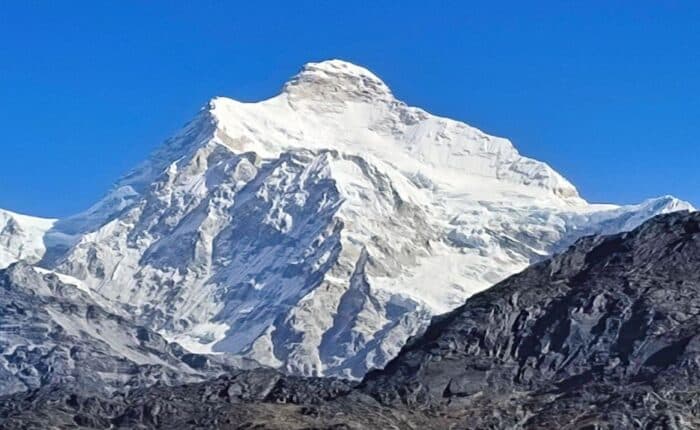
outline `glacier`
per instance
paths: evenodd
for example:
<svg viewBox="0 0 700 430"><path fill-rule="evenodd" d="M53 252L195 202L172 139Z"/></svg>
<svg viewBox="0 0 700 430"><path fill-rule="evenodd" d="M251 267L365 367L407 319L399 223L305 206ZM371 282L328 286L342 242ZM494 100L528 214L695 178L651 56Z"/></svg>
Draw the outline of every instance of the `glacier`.
<svg viewBox="0 0 700 430"><path fill-rule="evenodd" d="M0 211L0 267L21 259L72 281L108 311L127 316L194 353L231 354L294 374L359 378L395 357L408 338L422 332L432 316L452 310L474 294L552 254L563 251L580 236L630 230L654 215L695 208L669 195L650 199L636 205L591 204L583 199L571 183L545 163L521 155L508 139L492 136L462 122L436 116L398 100L384 82L369 70L338 59L308 64L282 87L281 94L260 102L244 103L225 97L213 98L192 121L116 184L102 199L80 214L50 221Z"/></svg>

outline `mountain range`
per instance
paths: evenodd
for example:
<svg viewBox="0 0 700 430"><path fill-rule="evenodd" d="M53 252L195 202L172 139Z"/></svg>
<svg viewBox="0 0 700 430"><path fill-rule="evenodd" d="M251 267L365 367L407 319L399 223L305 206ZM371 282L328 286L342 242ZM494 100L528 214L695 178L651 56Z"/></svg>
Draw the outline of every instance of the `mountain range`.
<svg viewBox="0 0 700 430"><path fill-rule="evenodd" d="M522 428L527 429L695 429L700 423L700 213L687 211L658 216L630 232L582 238L564 252L539 263L468 299L464 305L435 319L423 334L412 339L384 369L369 372L360 384L329 378L287 376L270 369L237 370L207 381L170 386L158 385L110 396L91 396L79 387L69 385L45 387L0 398L0 416L6 428L198 428L257 429L478 429Z"/></svg>
<svg viewBox="0 0 700 430"><path fill-rule="evenodd" d="M280 94L261 102L245 103L222 97L213 98L198 115L85 211L62 219L42 219L0 210L0 263L5 296L0 303L0 357L1 393L6 395L77 380L98 392L144 389L154 384L194 383L260 365L291 375L359 380L372 370L384 368L412 337L421 336L433 317L458 309L468 298L528 267L563 251L581 237L630 231L656 215L695 208L669 195L650 199L635 205L592 204L582 199L573 185L547 164L521 155L509 140L489 135L462 122L436 116L398 100L380 77L361 67L339 60L308 64L284 85Z"/></svg>

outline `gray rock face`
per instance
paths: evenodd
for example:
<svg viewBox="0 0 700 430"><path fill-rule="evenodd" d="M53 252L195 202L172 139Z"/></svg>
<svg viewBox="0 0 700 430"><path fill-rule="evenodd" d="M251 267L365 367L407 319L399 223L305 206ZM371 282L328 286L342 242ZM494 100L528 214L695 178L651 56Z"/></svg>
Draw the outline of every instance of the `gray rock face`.
<svg viewBox="0 0 700 430"><path fill-rule="evenodd" d="M358 428L479 428L650 429L654 428L687 429L700 427L700 212L658 216L631 232L612 236L583 238L564 253L532 267L469 299L461 308L435 319L423 335L412 340L384 370L369 373L358 387L339 380L283 376L271 370L242 371L202 383L172 387L160 386L135 390L125 395L88 397L75 388L50 386L0 399L0 417L5 428L85 427L100 428Z"/></svg>

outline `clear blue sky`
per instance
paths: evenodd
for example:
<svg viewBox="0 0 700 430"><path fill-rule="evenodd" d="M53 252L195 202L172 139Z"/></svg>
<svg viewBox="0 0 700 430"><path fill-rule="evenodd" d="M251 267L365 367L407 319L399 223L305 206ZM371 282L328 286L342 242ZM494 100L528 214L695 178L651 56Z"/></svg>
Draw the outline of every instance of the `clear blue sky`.
<svg viewBox="0 0 700 430"><path fill-rule="evenodd" d="M584 197L592 201L630 203L661 194L671 194L700 204L700 4L695 1L541 1L537 2L315 1L272 2L184 1L84 1L54 2L30 1L0 2L0 207L43 216L64 216L86 208L114 182L196 113L214 95L254 101L276 94L285 80L307 62L337 57L364 65L384 79L400 99L439 114L463 120L488 132L510 138L524 154L546 161L576 184Z"/></svg>

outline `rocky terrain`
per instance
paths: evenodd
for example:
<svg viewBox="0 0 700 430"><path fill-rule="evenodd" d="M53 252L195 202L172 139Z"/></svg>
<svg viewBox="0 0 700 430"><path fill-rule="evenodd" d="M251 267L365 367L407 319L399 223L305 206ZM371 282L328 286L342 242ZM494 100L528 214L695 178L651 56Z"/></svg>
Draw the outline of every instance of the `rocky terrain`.
<svg viewBox="0 0 700 430"><path fill-rule="evenodd" d="M700 212L658 216L630 233L583 238L566 252L530 268L469 299L465 305L433 322L427 332L409 345L384 370L367 375L363 389L385 404L401 404L420 409L442 406L451 411L459 411L460 419L479 428L527 427L534 428L698 428L700 422Z"/></svg>
<svg viewBox="0 0 700 430"><path fill-rule="evenodd" d="M607 429L692 429L700 426L700 212L681 212L656 217L630 232L606 236L584 237L563 253L539 263L468 299L462 307L434 319L423 335L413 338L383 370L372 371L358 384L331 379L285 376L273 370L236 371L211 380L174 387L139 388L123 394L89 396L76 386L51 384L0 399L0 415L4 428L161 428L302 429L430 428L489 429L516 428Z"/></svg>

